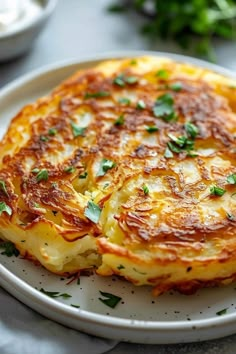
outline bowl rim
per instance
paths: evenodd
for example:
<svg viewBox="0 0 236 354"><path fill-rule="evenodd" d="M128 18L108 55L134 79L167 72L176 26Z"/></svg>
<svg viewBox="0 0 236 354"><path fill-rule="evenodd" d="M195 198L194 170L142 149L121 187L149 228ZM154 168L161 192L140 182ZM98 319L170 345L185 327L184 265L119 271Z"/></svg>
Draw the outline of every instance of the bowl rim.
<svg viewBox="0 0 236 354"><path fill-rule="evenodd" d="M24 22L22 25L18 26L14 29L10 29L5 32L0 33L0 41L3 40L13 37L28 30L34 26L38 24L43 20L49 17L50 15L53 11L57 3L57 0L39 0L41 1L37 1L41 6L42 7L42 11L40 12L38 16L32 18L24 24Z"/></svg>

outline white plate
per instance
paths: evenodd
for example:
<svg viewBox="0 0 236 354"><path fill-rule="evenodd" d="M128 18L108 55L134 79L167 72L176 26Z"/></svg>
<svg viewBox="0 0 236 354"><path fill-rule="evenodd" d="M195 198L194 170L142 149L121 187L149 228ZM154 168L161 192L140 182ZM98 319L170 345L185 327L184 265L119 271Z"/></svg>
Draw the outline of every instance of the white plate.
<svg viewBox="0 0 236 354"><path fill-rule="evenodd" d="M186 296L171 292L157 298L153 298L148 287L136 287L115 277L107 278L102 278L95 275L88 277L83 276L78 285L76 280L68 284L71 279L63 279L48 272L44 269L18 257L7 257L0 254L0 285L21 301L47 317L73 328L95 335L119 340L143 343L176 343L212 339L236 333L236 284L224 288L204 289L192 296ZM87 67L107 58L120 57L148 54L171 57L179 61L183 61L197 64L227 75L234 75L226 70L211 64L187 57L162 53L132 52L115 54L61 65L55 65L28 75L9 85L0 92L0 134L4 133L11 117L24 105L47 93L62 80L78 69ZM100 291L108 292L120 296L122 300L115 309L109 308L99 300ZM73 297L64 300L60 298L53 299L43 294L38 289L42 288L47 291L56 291L69 294ZM227 314L218 317L217 312L227 307ZM80 308L71 307L77 304Z"/></svg>

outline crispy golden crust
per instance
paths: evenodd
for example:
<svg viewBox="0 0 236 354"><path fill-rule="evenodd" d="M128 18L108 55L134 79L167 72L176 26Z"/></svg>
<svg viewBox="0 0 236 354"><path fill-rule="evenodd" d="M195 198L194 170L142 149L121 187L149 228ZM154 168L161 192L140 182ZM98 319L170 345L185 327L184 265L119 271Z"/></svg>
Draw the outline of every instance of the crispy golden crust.
<svg viewBox="0 0 236 354"><path fill-rule="evenodd" d="M1 188L0 200L11 208L12 216L3 211L0 220L3 237L14 242L21 252L39 260L46 267L56 273L75 272L85 268L96 267L99 275L119 274L137 285L146 284L154 286L156 295L172 288L188 294L201 287L219 284L234 280L236 271L236 245L235 230L236 210L235 185L227 181L227 176L235 175L236 127L235 83L231 80L206 70L174 62L168 59L145 57L133 60L129 59L104 62L96 67L78 72L54 90L52 94L25 108L14 118L1 144L1 161L0 180L4 182L6 189ZM90 201L102 210L99 222L93 222L86 212ZM214 195L214 187L223 190L222 195ZM40 180L39 173L46 170L47 177ZM108 161L108 169L103 169L103 162ZM194 133L186 127L190 122Z"/></svg>

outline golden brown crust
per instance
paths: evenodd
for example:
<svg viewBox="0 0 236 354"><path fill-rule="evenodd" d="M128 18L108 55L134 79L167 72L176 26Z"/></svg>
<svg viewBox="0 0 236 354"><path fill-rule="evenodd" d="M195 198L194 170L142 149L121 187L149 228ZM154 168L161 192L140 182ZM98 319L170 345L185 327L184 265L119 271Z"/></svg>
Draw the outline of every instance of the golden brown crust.
<svg viewBox="0 0 236 354"><path fill-rule="evenodd" d="M235 89L231 80L206 70L174 62L168 59L147 57L106 62L94 68L80 71L62 84L49 96L23 109L13 120L1 144L1 161L0 180L4 181L7 192L0 189L0 201L6 203L12 210L12 216L3 211L0 220L4 237L13 241L21 249L37 258L45 266L56 273L74 272L87 267L99 266L98 273L104 275L119 274L136 284L149 284L156 287L156 294L172 288L188 293L199 287L221 283L226 279L235 279L235 240L236 204L234 196L236 186L227 182L227 177L236 173L236 146ZM102 209L100 221L96 223L87 217L86 212L90 200ZM23 237L29 240L29 233L33 234L40 224L45 237L39 245L32 241L20 243ZM211 194L212 186L225 190L222 196ZM104 158L113 164L108 169L100 171ZM185 126L190 122L196 133L189 133ZM57 262L53 256L59 242L63 242L58 249ZM38 173L46 170L46 178L40 179ZM50 243L52 249L48 252L43 243ZM221 271L221 262L226 262L225 273ZM155 113L155 106L163 113ZM203 272L204 267L209 267L209 272ZM193 266L194 271L185 271Z"/></svg>

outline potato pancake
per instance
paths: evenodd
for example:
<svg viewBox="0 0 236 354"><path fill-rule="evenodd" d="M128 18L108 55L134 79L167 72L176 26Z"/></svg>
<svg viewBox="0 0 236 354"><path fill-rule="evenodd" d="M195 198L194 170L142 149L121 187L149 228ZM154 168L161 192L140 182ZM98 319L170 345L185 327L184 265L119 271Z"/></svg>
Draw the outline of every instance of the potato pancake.
<svg viewBox="0 0 236 354"><path fill-rule="evenodd" d="M119 275L136 285L152 285L155 296L173 288L188 295L202 287L226 284L236 279L236 81L205 69L159 57L139 57L105 61L92 68L81 70L65 81L49 95L22 109L12 121L0 145L0 222L2 239L13 242L23 256L39 262L50 271L60 274L73 274L85 269L94 269L101 276Z"/></svg>

